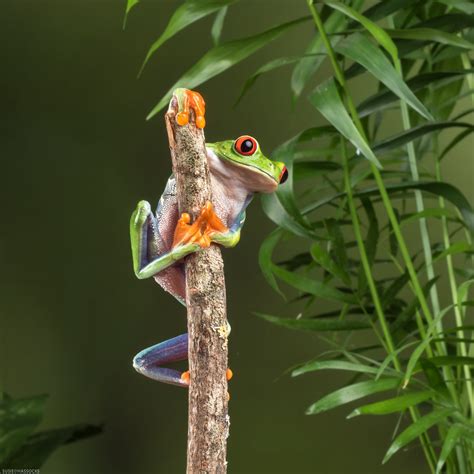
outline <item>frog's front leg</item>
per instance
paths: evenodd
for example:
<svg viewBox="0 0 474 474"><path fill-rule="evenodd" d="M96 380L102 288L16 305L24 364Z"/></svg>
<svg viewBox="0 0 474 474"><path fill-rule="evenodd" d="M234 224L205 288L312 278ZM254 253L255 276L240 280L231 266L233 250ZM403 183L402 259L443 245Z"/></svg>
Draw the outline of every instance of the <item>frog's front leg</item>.
<svg viewBox="0 0 474 474"><path fill-rule="evenodd" d="M158 223L151 210L150 204L146 201L140 201L131 217L130 226L131 246L132 250L133 266L135 274L139 279L149 278L175 263L186 256L200 249L201 245L197 241L201 236L190 231L182 241L175 244L169 251L159 254L160 250L159 240L157 235ZM178 222L177 228L181 228L189 223L189 216L184 214Z"/></svg>

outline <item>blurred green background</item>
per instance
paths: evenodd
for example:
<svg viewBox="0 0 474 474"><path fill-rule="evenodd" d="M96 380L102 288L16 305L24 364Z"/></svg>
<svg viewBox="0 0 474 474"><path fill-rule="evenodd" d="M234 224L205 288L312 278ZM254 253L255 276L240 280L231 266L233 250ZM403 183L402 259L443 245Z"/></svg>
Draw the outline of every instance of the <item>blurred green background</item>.
<svg viewBox="0 0 474 474"><path fill-rule="evenodd" d="M3 228L1 240L1 282L0 387L16 397L50 392L44 428L82 422L105 422L104 435L59 449L45 465L42 474L116 473L121 474L180 473L185 471L187 392L174 387L155 383L133 372L131 359L140 349L185 331L185 310L153 281L137 281L132 273L127 220L139 198L157 202L170 172L168 145L162 117L146 122L145 116L179 75L190 67L211 45L209 32L212 19L201 21L178 35L158 52L139 81L135 77L148 46L160 34L178 1L144 0L131 14L126 31L122 32L123 0L3 0L1 17L2 71L0 78L2 105L1 123ZM383 417L344 420L351 407L312 417L304 416L305 407L346 379L326 373L293 379L283 372L290 366L315 356L322 346L316 336L276 328L252 315L255 310L284 316L283 302L264 282L257 264L258 246L273 226L263 214L257 201L252 205L239 247L225 253L229 319L231 323L230 364L236 376L231 383L229 458L229 473L426 473L421 454L413 449L394 458L386 467L380 464L397 420ZM288 85L291 70L279 71L261 79L236 110L231 108L245 79L267 58L300 53L313 32L307 23L246 62L199 88L207 101L207 140L214 141L249 133L256 136L267 153L299 130L319 123L320 119L303 99L293 108ZM249 0L232 7L226 20L223 39L242 37L307 13L305 1ZM445 172L472 201L472 139L456 150L459 156Z"/></svg>

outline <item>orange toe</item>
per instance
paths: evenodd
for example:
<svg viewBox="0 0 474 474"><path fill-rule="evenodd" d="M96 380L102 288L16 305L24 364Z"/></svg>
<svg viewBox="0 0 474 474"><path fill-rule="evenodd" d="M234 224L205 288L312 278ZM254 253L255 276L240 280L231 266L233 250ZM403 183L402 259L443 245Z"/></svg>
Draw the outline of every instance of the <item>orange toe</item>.
<svg viewBox="0 0 474 474"><path fill-rule="evenodd" d="M189 385L190 381L190 374L189 370L184 372L183 372L180 377L182 381Z"/></svg>
<svg viewBox="0 0 474 474"><path fill-rule="evenodd" d="M173 247L184 244L192 242L200 238L200 231L199 226L195 223L190 225L191 218L188 213L183 213L177 222L174 234L173 241Z"/></svg>
<svg viewBox="0 0 474 474"><path fill-rule="evenodd" d="M226 377L228 381L232 379L233 375L233 373L231 369L229 367L226 371Z"/></svg>

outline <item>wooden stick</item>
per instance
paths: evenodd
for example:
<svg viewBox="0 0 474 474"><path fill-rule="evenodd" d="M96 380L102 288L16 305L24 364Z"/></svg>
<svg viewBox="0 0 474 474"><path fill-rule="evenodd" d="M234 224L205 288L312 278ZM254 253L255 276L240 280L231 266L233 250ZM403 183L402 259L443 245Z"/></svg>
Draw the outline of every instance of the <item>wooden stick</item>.
<svg viewBox="0 0 474 474"><path fill-rule="evenodd" d="M190 255L185 259L187 317L189 340L189 368L191 376L189 392L187 474L219 473L226 473L226 447L229 430L227 381L226 376L228 350L225 284L223 262L220 249L215 245ZM191 109L189 124L181 126L176 122L177 100L173 97L165 117L174 173L176 178L178 203L180 212L188 212L193 220L198 216L206 201L212 201L212 196L203 129L196 128L194 114Z"/></svg>

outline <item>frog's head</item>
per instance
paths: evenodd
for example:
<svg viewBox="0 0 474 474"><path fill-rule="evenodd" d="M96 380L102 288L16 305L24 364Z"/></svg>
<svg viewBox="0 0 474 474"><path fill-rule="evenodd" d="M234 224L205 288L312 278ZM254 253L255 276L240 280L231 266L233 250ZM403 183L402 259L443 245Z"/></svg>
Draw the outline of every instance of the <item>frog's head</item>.
<svg viewBox="0 0 474 474"><path fill-rule="evenodd" d="M270 160L261 152L258 142L252 137L248 135L244 135L234 140L230 140L214 143L206 144L206 147L216 155L225 165L228 164L231 166L225 166L227 172L231 173L233 179L236 179L251 192L260 192L269 193L275 191L278 185L284 183L288 177L288 172L284 163Z"/></svg>

